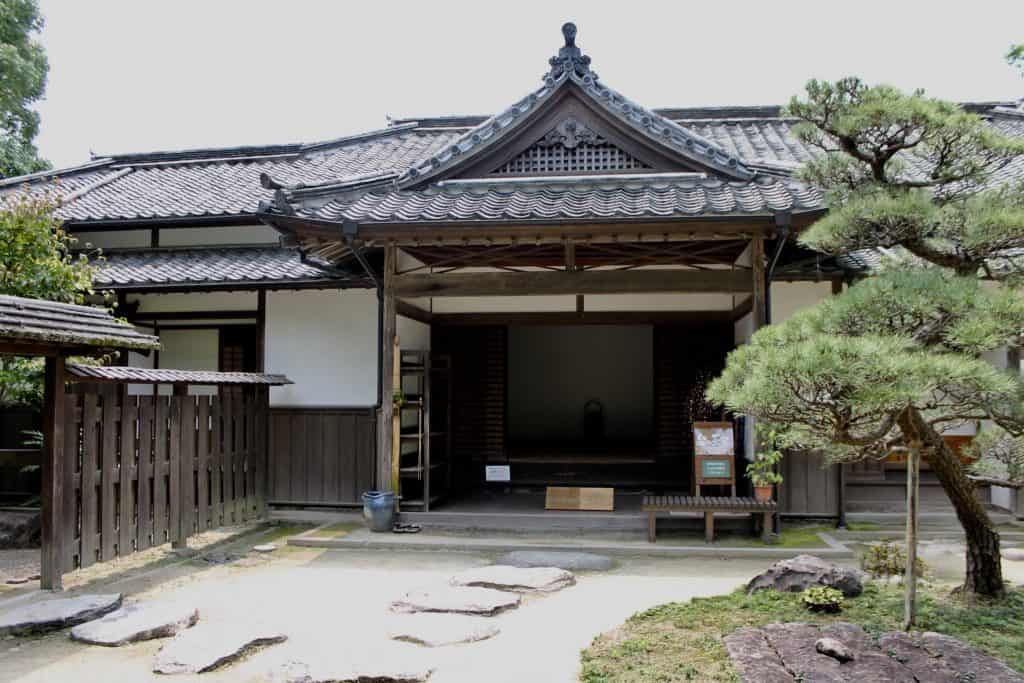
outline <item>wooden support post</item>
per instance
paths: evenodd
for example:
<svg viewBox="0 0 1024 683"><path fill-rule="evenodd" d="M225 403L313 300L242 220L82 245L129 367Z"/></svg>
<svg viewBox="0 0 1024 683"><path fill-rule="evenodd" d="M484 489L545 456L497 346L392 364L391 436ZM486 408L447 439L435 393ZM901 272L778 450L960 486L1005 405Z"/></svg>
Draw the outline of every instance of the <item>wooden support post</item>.
<svg viewBox="0 0 1024 683"><path fill-rule="evenodd" d="M704 511L705 533L705 539L707 543L712 543L714 539L714 512L710 511Z"/></svg>
<svg viewBox="0 0 1024 683"><path fill-rule="evenodd" d="M49 590L63 590L62 578L66 537L73 534L73 529L63 527L63 507L65 503L65 468L69 466L66 461L64 432L66 403L64 395L64 358L58 355L45 358L44 388L43 435L44 442L42 472L43 482L41 532L42 539L41 562L41 588Z"/></svg>
<svg viewBox="0 0 1024 683"><path fill-rule="evenodd" d="M656 513L653 511L648 511L648 539L650 543L656 543Z"/></svg>
<svg viewBox="0 0 1024 683"><path fill-rule="evenodd" d="M182 448L182 436L185 432L182 419L183 418L182 401L171 399L171 445L172 455L170 461L170 468L177 470L170 474L171 518L169 524L169 535L171 539L172 549L187 549L187 535L183 518L185 514L181 504L185 498L182 494L182 487L186 485L184 474L186 470L184 463L186 459L185 455L188 451ZM174 384L171 389L174 397L188 396L188 386L184 384ZM177 456L173 455L176 450Z"/></svg>
<svg viewBox="0 0 1024 683"><path fill-rule="evenodd" d="M382 326L380 355L381 387L381 404L378 412L377 465L376 483L379 490L395 491L392 478L394 404L393 397L395 373L397 327L396 316L396 300L394 286L397 267L397 247L391 243L385 247L383 289L380 304L382 308Z"/></svg>
<svg viewBox="0 0 1024 683"><path fill-rule="evenodd" d="M764 240L759 234L751 237L751 268L753 300L753 328L755 332L765 325L767 317L766 300L766 291L767 283L765 275L765 261Z"/></svg>

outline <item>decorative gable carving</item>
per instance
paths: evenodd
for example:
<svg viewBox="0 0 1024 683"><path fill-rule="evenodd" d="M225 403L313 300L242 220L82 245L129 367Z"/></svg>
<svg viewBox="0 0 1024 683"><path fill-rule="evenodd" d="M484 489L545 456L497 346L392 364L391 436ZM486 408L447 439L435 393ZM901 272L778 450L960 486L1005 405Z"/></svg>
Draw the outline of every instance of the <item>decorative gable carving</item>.
<svg viewBox="0 0 1024 683"><path fill-rule="evenodd" d="M640 170L649 170L651 167L608 141L575 117L570 116L561 121L534 144L494 171L493 175L515 175L627 171Z"/></svg>

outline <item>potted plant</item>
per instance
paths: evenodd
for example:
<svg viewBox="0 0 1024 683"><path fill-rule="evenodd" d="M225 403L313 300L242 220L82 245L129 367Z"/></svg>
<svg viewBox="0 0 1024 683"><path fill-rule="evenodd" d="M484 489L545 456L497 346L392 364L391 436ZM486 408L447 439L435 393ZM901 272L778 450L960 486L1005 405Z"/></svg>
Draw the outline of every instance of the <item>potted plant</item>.
<svg viewBox="0 0 1024 683"><path fill-rule="evenodd" d="M844 596L840 590L825 586L814 586L803 591L801 599L805 607L811 611L831 613L837 613L841 611L843 606Z"/></svg>
<svg viewBox="0 0 1024 683"><path fill-rule="evenodd" d="M778 439L774 430L757 430L761 443L761 449L755 456L754 460L747 465L746 475L751 481L754 487L755 500L766 502L772 500L773 486L781 483L783 479L776 469L783 456L782 452L778 447Z"/></svg>

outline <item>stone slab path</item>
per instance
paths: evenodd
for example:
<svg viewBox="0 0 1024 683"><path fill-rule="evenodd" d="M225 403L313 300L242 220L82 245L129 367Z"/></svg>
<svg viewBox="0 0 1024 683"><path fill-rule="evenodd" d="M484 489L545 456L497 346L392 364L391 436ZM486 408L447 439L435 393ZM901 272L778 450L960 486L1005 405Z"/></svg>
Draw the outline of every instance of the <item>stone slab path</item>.
<svg viewBox="0 0 1024 683"><path fill-rule="evenodd" d="M402 598L392 603L391 610L397 612L435 612L490 616L518 607L521 601L520 594L486 588L443 585L409 592Z"/></svg>
<svg viewBox="0 0 1024 683"><path fill-rule="evenodd" d="M553 567L571 571L607 571L615 567L612 559L606 556L583 552L535 551L524 550L508 552L496 559L495 564L519 567Z"/></svg>
<svg viewBox="0 0 1024 683"><path fill-rule="evenodd" d="M89 594L65 598L51 599L22 606L0 614L0 636L9 635L27 635L44 633L76 625L99 618L119 608L122 603L122 594Z"/></svg>
<svg viewBox="0 0 1024 683"><path fill-rule="evenodd" d="M491 565L467 570L455 575L451 580L452 585L459 586L479 587L523 593L538 592L553 592L575 584L575 576L567 570L551 567L523 568L499 565Z"/></svg>
<svg viewBox="0 0 1024 683"><path fill-rule="evenodd" d="M840 623L821 628L809 623L769 624L763 628L743 628L725 637L724 641L733 664L744 683L793 683L797 681L813 681L817 683L863 683L884 681L894 683L962 683L966 681L1012 683L1024 683L1024 678L1001 662L951 637L935 633L913 633L893 632L884 634L876 641L855 624ZM838 641L853 658L845 661L818 651L835 649L824 645L821 641Z"/></svg>
<svg viewBox="0 0 1024 683"><path fill-rule="evenodd" d="M230 623L232 624L201 625L181 632L160 651L153 666L153 672L164 674L192 674L208 672L228 665L255 651L287 640L287 636L273 628L257 623Z"/></svg>
<svg viewBox="0 0 1024 683"><path fill-rule="evenodd" d="M148 603L124 606L99 619L75 626L70 633L71 639L90 644L115 647L141 641L174 636L184 629L194 626L199 618L198 610L185 604L167 602L163 603Z"/></svg>
<svg viewBox="0 0 1024 683"><path fill-rule="evenodd" d="M394 640L413 643L427 647L438 647L482 641L495 636L501 631L493 619L485 617L475 617L456 614L423 613L398 616L388 628L388 637Z"/></svg>

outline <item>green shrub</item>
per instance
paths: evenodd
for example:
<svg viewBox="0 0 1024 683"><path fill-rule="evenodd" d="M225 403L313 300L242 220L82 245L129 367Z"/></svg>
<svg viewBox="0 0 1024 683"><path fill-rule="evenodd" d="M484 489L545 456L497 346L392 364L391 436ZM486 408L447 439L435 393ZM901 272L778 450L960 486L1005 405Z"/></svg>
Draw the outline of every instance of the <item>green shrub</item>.
<svg viewBox="0 0 1024 683"><path fill-rule="evenodd" d="M838 612L842 609L844 602L844 594L839 590L834 588L823 586L816 586L806 589L801 595L801 600L805 607L813 611Z"/></svg>
<svg viewBox="0 0 1024 683"><path fill-rule="evenodd" d="M902 547L889 541L869 545L861 558L861 568L874 578L881 578L902 577L906 572L906 552ZM921 558L916 558L916 574L919 578L924 576L927 570L925 563Z"/></svg>

